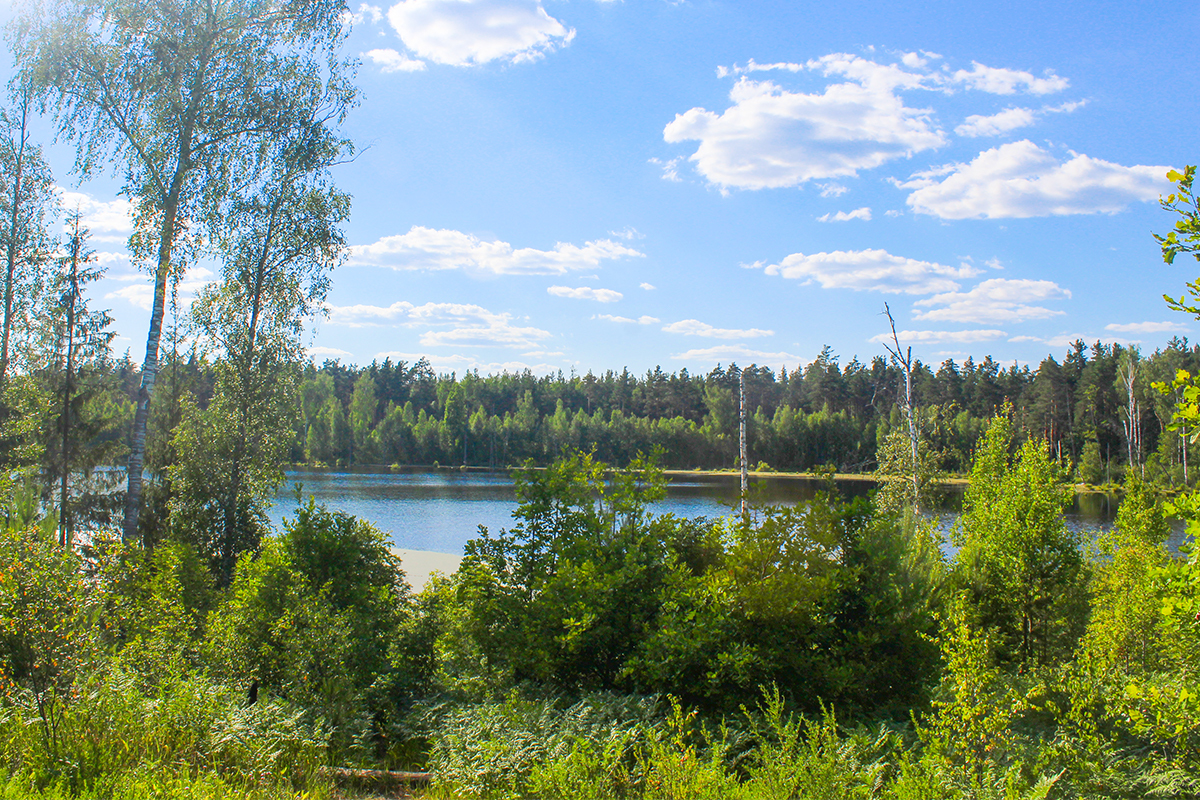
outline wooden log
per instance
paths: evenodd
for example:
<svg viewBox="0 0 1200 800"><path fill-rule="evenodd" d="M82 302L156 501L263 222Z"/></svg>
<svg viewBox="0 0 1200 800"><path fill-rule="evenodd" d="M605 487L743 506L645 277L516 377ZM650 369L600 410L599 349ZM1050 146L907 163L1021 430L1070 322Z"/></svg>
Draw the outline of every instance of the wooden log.
<svg viewBox="0 0 1200 800"><path fill-rule="evenodd" d="M320 774L330 776L336 780L345 781L357 781L373 783L398 783L409 784L428 783L432 781L433 774L428 772L417 772L336 767L325 766L319 769Z"/></svg>

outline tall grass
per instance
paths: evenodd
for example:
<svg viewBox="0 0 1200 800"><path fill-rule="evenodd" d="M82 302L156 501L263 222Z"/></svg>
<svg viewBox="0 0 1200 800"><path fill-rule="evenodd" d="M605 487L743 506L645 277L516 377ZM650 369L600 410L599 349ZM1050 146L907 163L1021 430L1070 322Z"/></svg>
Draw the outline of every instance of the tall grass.
<svg viewBox="0 0 1200 800"><path fill-rule="evenodd" d="M118 789L131 797L150 786L150 777L194 782L199 796L220 797L237 787L249 791L315 787L320 784L315 771L323 763L326 735L320 726L306 721L302 710L278 700L264 698L249 706L241 694L199 675L166 681L149 692L134 677L116 668L83 676L67 691L39 697L28 691L12 691L0 706L0 748L12 776L5 791L12 794L19 785L71 796L116 796Z"/></svg>
<svg viewBox="0 0 1200 800"><path fill-rule="evenodd" d="M510 695L500 702L426 711L436 719L429 764L436 781L429 798L479 798L489 800L887 800L1036 800L1080 796L1060 784L1061 773L1032 773L1024 768L956 764L911 736L886 727L843 729L831 709L812 719L789 713L777 691L736 724L706 722L671 699L629 705L629 699L606 695L591 696L571 705Z"/></svg>

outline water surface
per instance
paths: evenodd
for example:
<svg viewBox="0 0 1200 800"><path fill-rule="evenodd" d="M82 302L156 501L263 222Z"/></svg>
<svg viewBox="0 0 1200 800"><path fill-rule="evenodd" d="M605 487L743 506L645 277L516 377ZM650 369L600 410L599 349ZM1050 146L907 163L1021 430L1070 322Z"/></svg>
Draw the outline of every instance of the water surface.
<svg viewBox="0 0 1200 800"><path fill-rule="evenodd" d="M512 514L517 505L512 480L507 472L402 469L383 471L364 469L308 469L290 470L270 514L275 525L294 515L296 507L294 484L300 483L305 500L310 495L331 507L368 520L390 535L395 547L461 555L466 542L477 535L480 524L495 532L515 525ZM652 505L651 511L689 517L728 515L738 502L740 483L737 474L686 474L671 476L666 499ZM750 490L766 502L790 504L811 498L823 484L816 479L792 476L752 477ZM1116 498L1102 493L1079 494L1067 519L1069 526L1085 529L1109 528L1117 507ZM952 525L961 506L961 488L949 490L942 520L943 529ZM874 488L871 481L839 481L839 491L847 495L864 495ZM1172 536L1174 550L1183 536L1182 526L1176 526Z"/></svg>

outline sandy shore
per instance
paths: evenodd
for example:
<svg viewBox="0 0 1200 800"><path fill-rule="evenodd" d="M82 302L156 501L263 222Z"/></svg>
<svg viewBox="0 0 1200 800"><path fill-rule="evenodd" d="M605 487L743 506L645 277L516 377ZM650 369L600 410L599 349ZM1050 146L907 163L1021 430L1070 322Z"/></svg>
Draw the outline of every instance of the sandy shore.
<svg viewBox="0 0 1200 800"><path fill-rule="evenodd" d="M458 567L462 557L459 555L427 551L392 548L392 552L399 556L402 562L402 567L414 592L419 592L426 584L431 573L436 571L448 575L454 573Z"/></svg>

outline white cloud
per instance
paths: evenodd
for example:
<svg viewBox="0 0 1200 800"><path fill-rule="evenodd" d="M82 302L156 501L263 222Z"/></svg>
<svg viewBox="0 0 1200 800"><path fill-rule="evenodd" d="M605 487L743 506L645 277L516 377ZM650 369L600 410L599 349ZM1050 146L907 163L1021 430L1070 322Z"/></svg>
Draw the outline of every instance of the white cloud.
<svg viewBox="0 0 1200 800"><path fill-rule="evenodd" d="M1047 338L1027 335L1013 337L1007 340L1011 343L1019 343L1034 342L1058 348L1072 346L1076 341L1093 342L1100 340L1106 342L1120 344L1124 346L1141 344L1140 340L1106 336L1099 337L1089 333L1077 333L1063 333Z"/></svg>
<svg viewBox="0 0 1200 800"><path fill-rule="evenodd" d="M815 281L823 288L848 289L889 293L923 294L952 291L959 288L958 280L974 277L980 274L980 270L967 264L954 267L892 255L884 250L874 250L825 252L809 255L798 253L787 256L780 263L766 266L767 275L777 275L810 283Z"/></svg>
<svg viewBox="0 0 1200 800"><path fill-rule="evenodd" d="M437 63L459 66L479 65L493 61L521 62L535 60L573 40L575 33L547 13L539 0L403 0L390 8L387 14L388 20L408 49L418 56Z"/></svg>
<svg viewBox="0 0 1200 800"><path fill-rule="evenodd" d="M115 263L125 263L131 260L129 254L124 252L94 252L95 261L106 269L111 265ZM116 278L122 280L126 279L124 275L120 278Z"/></svg>
<svg viewBox="0 0 1200 800"><path fill-rule="evenodd" d="M646 315L644 315L636 319L620 316L605 314L600 314L593 317L595 319L603 320L616 323L646 325L660 323L660 319Z"/></svg>
<svg viewBox="0 0 1200 800"><path fill-rule="evenodd" d="M729 339L755 338L774 335L773 331L754 328L748 329L720 329L694 319L687 319L668 324L662 328L663 332L712 338Z"/></svg>
<svg viewBox="0 0 1200 800"><path fill-rule="evenodd" d="M711 184L726 188L758 189L797 186L813 179L851 176L894 159L944 145L946 138L935 126L926 110L907 107L896 90L920 86L924 77L852 56L836 55L809 62L802 67L847 77L847 81L828 85L822 94L793 93L770 81L754 81L742 76L729 92L733 105L720 114L697 107L679 115L664 128L664 140L671 144L696 139L701 143L690 159ZM802 65L781 65L788 69Z"/></svg>
<svg viewBox="0 0 1200 800"><path fill-rule="evenodd" d="M538 342L551 336L549 332L531 327L517 327L505 324L488 326L470 326L441 331L429 331L422 334L419 339L419 343L424 346L455 346L529 348Z"/></svg>
<svg viewBox="0 0 1200 800"><path fill-rule="evenodd" d="M970 137L993 136L1033 124L1041 116L1051 113L1070 113L1086 104L1086 101L1076 101L1061 104L1057 106L1044 106L1039 110L1021 107L1009 108L991 115L969 115L964 122L955 128L955 134Z"/></svg>
<svg viewBox="0 0 1200 800"><path fill-rule="evenodd" d="M849 54L835 53L801 63L782 62L717 68L718 76L739 76L729 95L733 104L720 114L697 106L679 115L663 129L666 142L700 141L690 159L708 182L722 190L776 188L802 185L809 180L850 176L888 161L943 146L948 139L935 121L932 109L906 106L902 92L923 90L949 94L963 87L1003 95L1020 92L1038 95L1064 90L1070 83L1049 70L1041 78L1025 71L990 67L974 61L970 70L929 69L930 54L902 53L899 62L888 64ZM959 130L967 135L980 135L993 129L1009 130L1033 120L1029 109L1016 109L989 117L974 115ZM757 80L748 76L761 72L794 73L817 72L831 80L820 93L794 92L771 80Z"/></svg>
<svg viewBox="0 0 1200 800"><path fill-rule="evenodd" d="M1096 213L1117 213L1133 202L1153 200L1172 186L1165 180L1166 166L1124 166L1078 154L1061 164L1053 155L1029 140L1021 140L984 151L968 164L957 164L917 174L899 187L915 189L906 200L915 211L948 219L987 218L1022 218L1042 216Z"/></svg>
<svg viewBox="0 0 1200 800"><path fill-rule="evenodd" d="M629 226L619 231L609 231L609 235L615 237L631 241L638 239L644 239L645 235L641 233L635 228Z"/></svg>
<svg viewBox="0 0 1200 800"><path fill-rule="evenodd" d="M1121 324L1115 323L1105 325L1105 330L1124 333L1145 333L1188 332L1187 326L1181 323L1170 321L1156 322L1148 321L1146 322Z"/></svg>
<svg viewBox="0 0 1200 800"><path fill-rule="evenodd" d="M944 342L969 343L999 339L1008 335L1005 331L992 329L982 330L936 331L925 330L921 331L901 331L896 334L902 343L939 343ZM892 332L887 332L871 337L868 341L876 343L885 342L892 343Z"/></svg>
<svg viewBox="0 0 1200 800"><path fill-rule="evenodd" d="M710 348L694 349L671 355L672 359L677 360L710 363L740 360L744 363L757 363L761 365L780 366L789 363L794 365L802 362L801 357L787 352L768 352L750 349L741 345L718 345Z"/></svg>
<svg viewBox="0 0 1200 800"><path fill-rule="evenodd" d="M1036 319L1044 319L1065 313L1034 304L1054 300L1070 299L1071 293L1052 281L1045 280L1007 279L988 279L967 292L947 292L917 301L914 305L930 307L930 311L917 311L914 315L915 319L955 322L990 322L1013 323Z"/></svg>
<svg viewBox="0 0 1200 800"><path fill-rule="evenodd" d="M466 354L451 354L413 353L398 351L384 351L376 354L373 358L379 362L389 358L395 361L404 361L413 363L423 358L427 359L434 371L440 374L452 372L463 372L476 369L483 374L521 373L527 370L540 374L553 373L561 367L544 363L534 364L518 361L489 362L480 360L477 356ZM542 355L548 356L556 354L547 353Z"/></svg>
<svg viewBox="0 0 1200 800"><path fill-rule="evenodd" d="M362 3L357 12L345 12L343 16L343 24L358 25L368 21L373 23L378 23L383 19L384 15L381 7Z"/></svg>
<svg viewBox="0 0 1200 800"><path fill-rule="evenodd" d="M552 286L547 289L547 293L560 297L583 300L592 300L603 303L611 303L622 299L623 294L614 290L606 289L596 289L589 287L580 287Z"/></svg>
<svg viewBox="0 0 1200 800"><path fill-rule="evenodd" d="M353 355L350 352L336 348L321 346L308 347L308 355L313 358L321 357L322 358L328 358L349 357Z"/></svg>
<svg viewBox="0 0 1200 800"><path fill-rule="evenodd" d="M1028 72L1009 69L989 67L973 61L971 71L960 69L953 73L953 81L969 88L1000 95L1014 94L1019 90L1037 95L1047 94L1065 90L1069 85L1068 80L1058 76L1048 69L1045 73L1045 77L1039 78Z"/></svg>
<svg viewBox="0 0 1200 800"><path fill-rule="evenodd" d="M115 280L130 281L129 285L105 294L104 299L122 299L134 306L147 311L151 309L154 297L152 280L148 275L116 276ZM184 313L201 288L216 278L215 274L210 270L201 266L191 266L178 285L178 295L181 313ZM131 282L136 278L140 278L140 282Z"/></svg>
<svg viewBox="0 0 1200 800"><path fill-rule="evenodd" d="M71 190L61 187L54 187L59 195L62 207L65 212L80 211L82 224L90 230L92 241L113 243L124 242L133 228L133 205L125 198L117 198L110 201L100 200L86 193Z"/></svg>
<svg viewBox="0 0 1200 800"><path fill-rule="evenodd" d="M991 136L1033 124L1036 119L1035 111L1027 108L1009 108L992 115L969 115L964 122L955 128L955 133L962 136L970 137Z"/></svg>
<svg viewBox="0 0 1200 800"><path fill-rule="evenodd" d="M922 50L920 54L914 53L902 54L899 64L886 65L849 54L832 54L803 64L787 62L759 64L751 58L745 66L718 67L718 77L771 71L800 72L806 69L821 69L827 74L841 74L856 80L864 80L880 86L929 89L948 92L959 86L1000 95L1007 95L1019 92L1040 95L1058 92L1068 88L1070 82L1047 69L1041 79L1026 71L991 67L972 61L972 70L932 71L926 69L930 60L940 60L943 56Z"/></svg>
<svg viewBox="0 0 1200 800"><path fill-rule="evenodd" d="M816 219L820 222L842 222L857 219L868 221L872 219L871 209L868 207L862 207L850 212L839 211L835 214L827 213Z"/></svg>
<svg viewBox="0 0 1200 800"><path fill-rule="evenodd" d="M849 191L846 186L833 182L820 185L820 197L825 198L838 197Z"/></svg>
<svg viewBox="0 0 1200 800"><path fill-rule="evenodd" d="M326 310L331 324L353 327L377 326L383 324L401 324L409 320L414 307L410 302L399 301L386 307L363 304L344 306L327 305Z"/></svg>
<svg viewBox="0 0 1200 800"><path fill-rule="evenodd" d="M361 54L380 67L383 73L421 71L426 69L426 63L418 59L413 59L393 49L374 49Z"/></svg>
<svg viewBox="0 0 1200 800"><path fill-rule="evenodd" d="M407 234L385 237L372 244L352 246L350 263L354 265L388 267L399 270L433 270L462 269L494 274L563 274L569 271L596 268L602 261L644 255L638 251L608 239L588 242L581 246L559 242L551 251L528 248L514 249L511 244L501 241L485 242L474 236L460 231L413 226Z"/></svg>
<svg viewBox="0 0 1200 800"><path fill-rule="evenodd" d="M663 161L654 157L648 159L648 163L654 164L662 169L662 179L673 182L680 182L681 179L678 173L678 168L679 162L683 160L682 156Z"/></svg>
<svg viewBox="0 0 1200 800"><path fill-rule="evenodd" d="M419 341L424 346L500 346L527 349L552 336L549 332L533 327L523 327L512 325L512 314L494 312L474 304L428 302L417 307L403 300L384 307L361 304L349 306L327 306L330 324L358 327L389 325L408 327L442 327L444 330L428 330L421 334Z"/></svg>
<svg viewBox="0 0 1200 800"><path fill-rule="evenodd" d="M639 284L640 288L647 291L651 291L655 290L655 286L647 282L643 282Z"/></svg>

